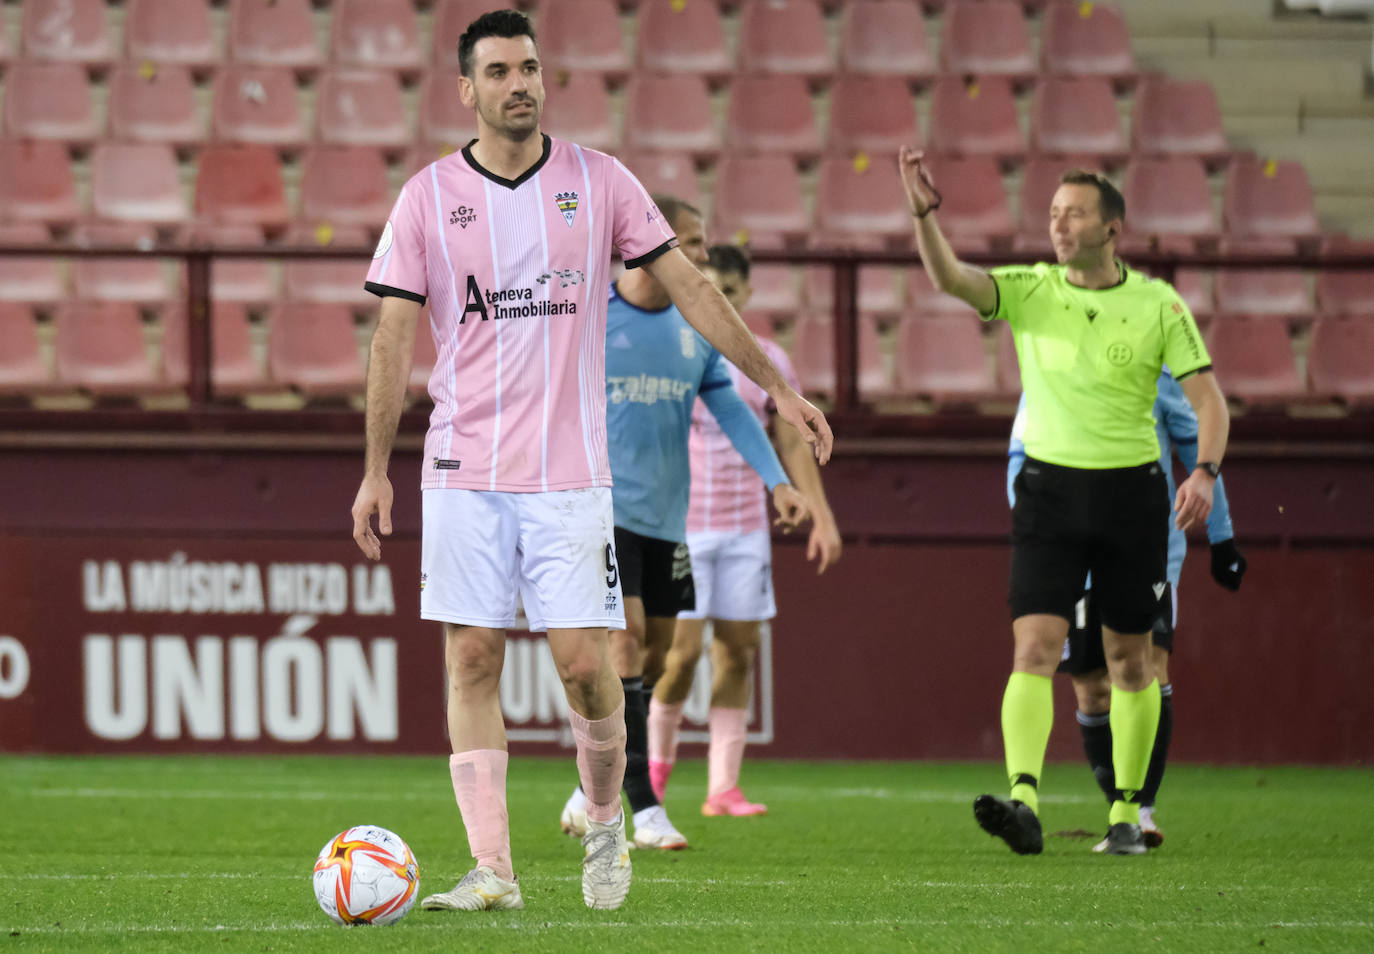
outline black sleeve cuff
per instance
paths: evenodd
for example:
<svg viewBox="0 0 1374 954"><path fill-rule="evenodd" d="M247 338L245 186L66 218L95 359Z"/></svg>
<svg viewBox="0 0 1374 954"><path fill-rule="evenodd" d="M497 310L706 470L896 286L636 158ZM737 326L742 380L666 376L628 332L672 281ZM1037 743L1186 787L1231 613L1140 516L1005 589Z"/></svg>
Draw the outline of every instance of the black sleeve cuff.
<svg viewBox="0 0 1374 954"><path fill-rule="evenodd" d="M1212 364L1207 364L1175 376L1175 380L1180 382L1196 374L1213 370Z"/></svg>
<svg viewBox="0 0 1374 954"><path fill-rule="evenodd" d="M986 313L979 312L979 317L984 320L990 320L995 319L1000 309L1000 286L995 276L990 275L994 285L995 296L994 305L991 311Z"/></svg>
<svg viewBox="0 0 1374 954"><path fill-rule="evenodd" d="M365 282L365 290L379 297L397 297L416 302L422 305L426 303L426 296L401 288L372 282Z"/></svg>
<svg viewBox="0 0 1374 954"><path fill-rule="evenodd" d="M631 259L625 260L623 264L626 269L638 268L651 263L672 249L678 247L678 239L674 237L664 243L641 256Z"/></svg>

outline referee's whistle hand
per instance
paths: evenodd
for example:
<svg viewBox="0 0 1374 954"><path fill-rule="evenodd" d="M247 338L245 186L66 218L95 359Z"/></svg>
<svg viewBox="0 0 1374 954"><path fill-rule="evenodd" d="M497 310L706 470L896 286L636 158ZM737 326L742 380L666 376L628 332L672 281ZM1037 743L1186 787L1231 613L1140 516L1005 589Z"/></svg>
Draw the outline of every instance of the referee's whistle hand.
<svg viewBox="0 0 1374 954"><path fill-rule="evenodd" d="M1176 515L1175 524L1178 529L1185 532L1205 524L1212 506L1213 488L1213 478L1199 471L1195 471L1179 486L1174 505Z"/></svg>

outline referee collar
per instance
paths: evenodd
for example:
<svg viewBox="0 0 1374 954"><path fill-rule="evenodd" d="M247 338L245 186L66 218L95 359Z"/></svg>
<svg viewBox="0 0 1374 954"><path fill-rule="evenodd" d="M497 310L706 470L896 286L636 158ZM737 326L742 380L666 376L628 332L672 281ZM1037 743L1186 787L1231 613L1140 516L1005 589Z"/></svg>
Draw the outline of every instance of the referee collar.
<svg viewBox="0 0 1374 954"><path fill-rule="evenodd" d="M1074 288L1081 290L1098 292L1112 290L1120 287L1126 283L1128 276L1128 270L1124 263L1119 259L1114 259L1114 264L1117 266L1119 277L1118 281L1112 285L1101 288L1090 288L1072 283L1068 278L1066 273L1064 277L1065 283Z"/></svg>

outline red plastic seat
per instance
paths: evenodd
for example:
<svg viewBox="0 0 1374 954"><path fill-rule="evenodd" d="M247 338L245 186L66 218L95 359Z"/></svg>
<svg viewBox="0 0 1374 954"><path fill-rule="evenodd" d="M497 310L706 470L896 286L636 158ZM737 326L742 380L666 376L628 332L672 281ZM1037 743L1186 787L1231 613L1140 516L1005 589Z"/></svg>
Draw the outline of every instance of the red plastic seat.
<svg viewBox="0 0 1374 954"><path fill-rule="evenodd" d="M713 232L727 241L747 240L753 233L776 234L791 238L801 238L810 230L810 221L803 206L800 178L791 159L777 156L726 156L718 165L713 205Z"/></svg>
<svg viewBox="0 0 1374 954"><path fill-rule="evenodd" d="M36 257L0 255L0 301L46 304L60 302L69 297L61 274L54 259ZM20 223L0 223L0 247L44 245L50 241L49 229L37 222Z"/></svg>
<svg viewBox="0 0 1374 954"><path fill-rule="evenodd" d="M944 316L977 317L976 310L964 301L950 294L936 290L923 267L916 267L908 270L906 277L906 314L916 319L935 316Z"/></svg>
<svg viewBox="0 0 1374 954"><path fill-rule="evenodd" d="M93 152L91 163L92 201L94 214L103 219L153 223L165 225L185 223L190 217L182 189L177 156L170 145L151 143L124 143L102 142Z"/></svg>
<svg viewBox="0 0 1374 954"><path fill-rule="evenodd" d="M1036 64L1031 52L1028 30L1020 5L1012 0L951 0L945 10L941 40L941 64L945 72L962 76L1005 76L1020 81L1028 79L1036 73Z"/></svg>
<svg viewBox="0 0 1374 954"><path fill-rule="evenodd" d="M228 65L217 74L213 86L213 101L211 119L211 134L214 139L227 142L262 144L285 148L300 147L307 140L300 114L296 83L292 73L286 69L233 65Z"/></svg>
<svg viewBox="0 0 1374 954"><path fill-rule="evenodd" d="M543 114L543 127L550 135L575 142L585 147L605 151L613 151L618 147L620 139L612 113L610 100L602 74L594 72L547 75L545 80L546 98Z"/></svg>
<svg viewBox="0 0 1374 954"><path fill-rule="evenodd" d="M413 397L423 397L427 395L429 379L437 362L437 351L430 322L428 305L420 310L415 333L411 368L407 392Z"/></svg>
<svg viewBox="0 0 1374 954"><path fill-rule="evenodd" d="M1211 84L1204 80L1178 80L1155 76L1143 79L1136 89L1132 114L1131 147L1136 154L1196 155L1211 164L1225 160L1229 154L1215 92Z"/></svg>
<svg viewBox="0 0 1374 954"><path fill-rule="evenodd" d="M292 69L301 72L312 72L321 66L322 59L316 39L313 14L308 0L231 0L228 30L228 55L231 60L246 64Z"/></svg>
<svg viewBox="0 0 1374 954"><path fill-rule="evenodd" d="M1204 322L1212 316L1215 310L1211 284L1206 273L1197 269L1179 268L1174 275L1173 286L1196 319Z"/></svg>
<svg viewBox="0 0 1374 954"><path fill-rule="evenodd" d="M96 67L107 65L116 58L106 20L106 4L101 0L28 0L23 5L21 28L23 56L32 59L68 61Z"/></svg>
<svg viewBox="0 0 1374 954"><path fill-rule="evenodd" d="M641 70L696 74L714 82L728 78L733 73L733 64L726 43L721 17L716 4L708 2L683 2L679 0L642 0L637 11L637 62Z"/></svg>
<svg viewBox="0 0 1374 954"><path fill-rule="evenodd" d="M940 404L952 404L974 402L992 397L997 391L996 382L985 352L982 335L983 323L975 316L944 315L902 321L898 328L894 367L896 388L899 392L931 399Z"/></svg>
<svg viewBox="0 0 1374 954"><path fill-rule="evenodd" d="M877 162L888 162L902 145L919 148L922 140L913 99L906 82L899 76L840 75L829 92L830 115L826 149L833 154L853 155L864 151Z"/></svg>
<svg viewBox="0 0 1374 954"><path fill-rule="evenodd" d="M1322 231L1316 216L1312 192L1304 166L1295 161L1260 160L1252 156L1242 156L1233 160L1228 169L1224 197L1224 224L1229 235L1240 239L1261 238L1299 240L1314 239Z"/></svg>
<svg viewBox="0 0 1374 954"><path fill-rule="evenodd" d="M726 122L726 146L736 152L785 153L799 159L813 159L820 151L820 137L817 130L809 92L803 78L792 74L745 75L736 79L732 87Z"/></svg>
<svg viewBox="0 0 1374 954"><path fill-rule="evenodd" d="M365 372L357 341L352 313L346 305L320 303L292 302L278 307L270 314L268 359L270 376L277 384L289 386L309 397L335 397L361 394L365 389Z"/></svg>
<svg viewBox="0 0 1374 954"><path fill-rule="evenodd" d="M858 162L845 158L830 157L821 162L818 182L816 206L816 225L823 231L863 233L894 239L909 239L913 233L912 219L902 195L902 188L895 162L882 161Z"/></svg>
<svg viewBox="0 0 1374 954"><path fill-rule="evenodd" d="M795 267L784 264L753 264L750 272L749 283L753 292L746 310L755 314L777 315L790 321L802 304Z"/></svg>
<svg viewBox="0 0 1374 954"><path fill-rule="evenodd" d="M1218 381L1224 394L1246 405L1269 407L1300 399L1305 396L1305 388L1296 366L1286 320L1277 316L1229 316L1213 321L1207 335L1209 352L1213 360Z"/></svg>
<svg viewBox="0 0 1374 954"><path fill-rule="evenodd" d="M1120 118L1110 83L1101 77L1050 77L1042 80L1037 86L1032 103L1031 146L1042 153L1100 156L1104 162L1115 163L1123 160L1128 151L1127 141L1121 130Z"/></svg>
<svg viewBox="0 0 1374 954"><path fill-rule="evenodd" d="M1366 410L1374 407L1374 363L1369 359L1374 353L1374 318L1367 315L1360 317L1322 317L1313 324L1307 367L1312 392L1318 396L1338 399L1355 408Z"/></svg>
<svg viewBox="0 0 1374 954"><path fill-rule="evenodd" d="M311 225L327 223L333 226L357 226L367 229L379 229L389 216L393 198L388 181L386 162L376 150L366 148L321 146L307 151L303 161L300 188L302 221Z"/></svg>
<svg viewBox="0 0 1374 954"><path fill-rule="evenodd" d="M1126 227L1129 232L1142 236L1186 236L1193 240L1215 240L1219 233L1206 171L1200 159L1186 156L1134 157L1127 166L1122 189L1127 209Z"/></svg>
<svg viewBox="0 0 1374 954"><path fill-rule="evenodd" d="M794 327L790 356L804 392L811 394L834 395L836 384L834 361L834 330L830 320L811 315L800 317ZM858 326L858 382L860 394L877 396L891 392L891 382L882 360L880 339L876 325L872 320L860 318Z"/></svg>
<svg viewBox="0 0 1374 954"><path fill-rule="evenodd" d="M929 173L944 199L937 214L944 233L956 250L980 251L1009 241L1014 231L1002 179L995 160L985 156L967 157L932 157L926 161Z"/></svg>
<svg viewBox="0 0 1374 954"><path fill-rule="evenodd" d="M163 143L184 147L199 143L205 138L200 116L196 106L194 86L190 72L183 66L140 66L123 65L114 70L109 80L108 129L110 137L118 140Z"/></svg>
<svg viewBox="0 0 1374 954"><path fill-rule="evenodd" d="M1015 247L1019 250L1044 254L1052 253L1053 247L1049 237L1049 214L1053 199L1064 173L1075 168L1101 172L1101 161L1096 157L1052 157L1031 155L1022 170L1019 209ZM1134 221L1134 210L1128 199L1127 207Z"/></svg>
<svg viewBox="0 0 1374 954"><path fill-rule="evenodd" d="M176 65L202 69L218 65L221 59L216 47L209 4L208 0L129 0L124 25L124 45L126 62L149 62L161 67Z"/></svg>
<svg viewBox="0 0 1374 954"><path fill-rule="evenodd" d="M126 257L77 257L72 264L74 295L80 300L129 302L149 306L162 304L172 300L174 293L163 261L155 258L130 256ZM129 223L107 222L89 222L78 225L73 234L73 243L83 247L151 247L156 241L156 232L151 226Z"/></svg>
<svg viewBox="0 0 1374 954"><path fill-rule="evenodd" d="M217 258L212 260L210 273L211 297L215 302L231 302L252 305L264 305L274 303L280 298L279 284L272 266L267 260ZM265 238L260 228L249 225L196 225L187 229L184 234L186 244L193 247L248 247L262 245Z"/></svg>
<svg viewBox="0 0 1374 954"><path fill-rule="evenodd" d="M1070 0L1055 0L1045 8L1041 29L1041 69L1047 74L1103 77L1121 83L1133 82L1137 71L1126 24L1118 5L1098 2L1086 3Z"/></svg>
<svg viewBox="0 0 1374 954"><path fill-rule="evenodd" d="M425 55L420 41L413 0L333 0L331 27L331 61L343 68L391 70L407 76L416 75L424 68Z"/></svg>
<svg viewBox="0 0 1374 954"><path fill-rule="evenodd" d="M316 102L316 139L329 144L369 146L401 150L413 141L398 77L392 72L332 71L323 76L318 86Z"/></svg>
<svg viewBox="0 0 1374 954"><path fill-rule="evenodd" d="M0 219L19 219L40 221L56 225L70 224L80 216L73 171L66 146L58 142L29 140L25 141L0 140Z"/></svg>
<svg viewBox="0 0 1374 954"><path fill-rule="evenodd" d="M755 72L797 74L815 79L829 78L835 68L830 52L823 14L815 0L748 0L740 13L739 67L742 72Z"/></svg>
<svg viewBox="0 0 1374 954"><path fill-rule="evenodd" d="M704 199L695 168L690 159L680 153L646 153L623 151L618 155L621 161L651 194L668 194L681 199L704 211Z"/></svg>
<svg viewBox="0 0 1374 954"><path fill-rule="evenodd" d="M941 153L986 156L993 156L1004 161L1019 159L1025 151L1026 143L1020 128L1016 103L1010 86L1005 78L995 77L967 82L957 77L943 77L934 84L931 108L930 149ZM997 0L986 0L990 4Z"/></svg>
<svg viewBox="0 0 1374 954"><path fill-rule="evenodd" d="M239 395L270 390L273 386L257 359L253 345L251 324L247 310L242 304L214 301L211 310L211 362L210 375L212 392L224 395ZM184 306L169 308L162 316L161 357L164 381L183 389L189 382L189 328Z"/></svg>
<svg viewBox="0 0 1374 954"><path fill-rule="evenodd" d="M100 131L93 108L85 68L77 63L31 61L15 63L6 74L4 104L4 136L14 139L42 139L57 140L73 145L87 145L99 136Z"/></svg>
<svg viewBox="0 0 1374 954"><path fill-rule="evenodd" d="M630 67L629 57L625 53L618 10L613 0L559 0L541 6L538 25L541 58L544 68L546 85L562 71L592 73L611 81L618 82L624 79Z"/></svg>
<svg viewBox="0 0 1374 954"><path fill-rule="evenodd" d="M364 289L368 259L348 257L335 259L287 260L283 270L286 300L339 304L361 309L375 306L376 298ZM286 237L286 244L306 248L324 247L351 248L368 248L372 246L372 236L360 227L343 227L339 228L299 226L289 231Z"/></svg>
<svg viewBox="0 0 1374 954"><path fill-rule="evenodd" d="M484 13L497 7L491 0L440 0L435 5L432 32L432 61L435 67L456 72L460 66L457 53L459 40L470 24Z"/></svg>
<svg viewBox="0 0 1374 954"><path fill-rule="evenodd" d="M1310 317L1314 312L1313 300L1309 292L1307 276L1301 270L1264 268L1266 269L1218 269L1214 281L1214 291L1217 310L1222 313L1268 315L1284 315L1290 317Z"/></svg>
<svg viewBox="0 0 1374 954"><path fill-rule="evenodd" d="M855 0L843 6L839 59L841 68L852 73L890 75L906 80L928 81L937 71L937 64L930 52L926 29L919 5L909 0Z"/></svg>
<svg viewBox="0 0 1374 954"><path fill-rule="evenodd" d="M43 358L34 315L28 306L10 301L0 301L0 394L9 395L41 392L52 388L52 374Z"/></svg>
<svg viewBox="0 0 1374 954"><path fill-rule="evenodd" d="M273 150L261 145L231 146L210 145L200 154L196 183L195 212L205 223L222 224L253 225L269 230L284 227L289 218L280 161Z"/></svg>
<svg viewBox="0 0 1374 954"><path fill-rule="evenodd" d="M149 360L143 327L136 307L128 302L80 301L65 304L58 309L55 322L54 346L56 378L58 382L96 394L128 396L164 391L168 389Z"/></svg>
<svg viewBox="0 0 1374 954"><path fill-rule="evenodd" d="M685 74L637 74L629 83L624 116L625 143L628 148L644 151L686 152L700 159L714 159L721 145L706 84L700 76Z"/></svg>
<svg viewBox="0 0 1374 954"><path fill-rule="evenodd" d="M458 95L458 70L434 69L426 75L421 84L419 111L420 137L423 141L461 147L477 136L477 124L475 111L462 105Z"/></svg>
<svg viewBox="0 0 1374 954"><path fill-rule="evenodd" d="M1318 307L1323 313L1349 315L1374 315L1374 272L1344 271L1323 271L1317 273L1316 286L1316 295Z"/></svg>

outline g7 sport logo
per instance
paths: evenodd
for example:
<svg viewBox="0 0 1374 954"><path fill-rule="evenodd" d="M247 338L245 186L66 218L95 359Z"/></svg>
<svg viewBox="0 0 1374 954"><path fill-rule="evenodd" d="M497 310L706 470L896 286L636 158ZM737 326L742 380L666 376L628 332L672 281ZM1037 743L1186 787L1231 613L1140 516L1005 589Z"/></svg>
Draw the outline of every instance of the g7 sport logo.
<svg viewBox="0 0 1374 954"><path fill-rule="evenodd" d="M574 218L579 204L579 196L577 192L570 191L555 193L555 202L567 225L571 228L574 222Z"/></svg>

